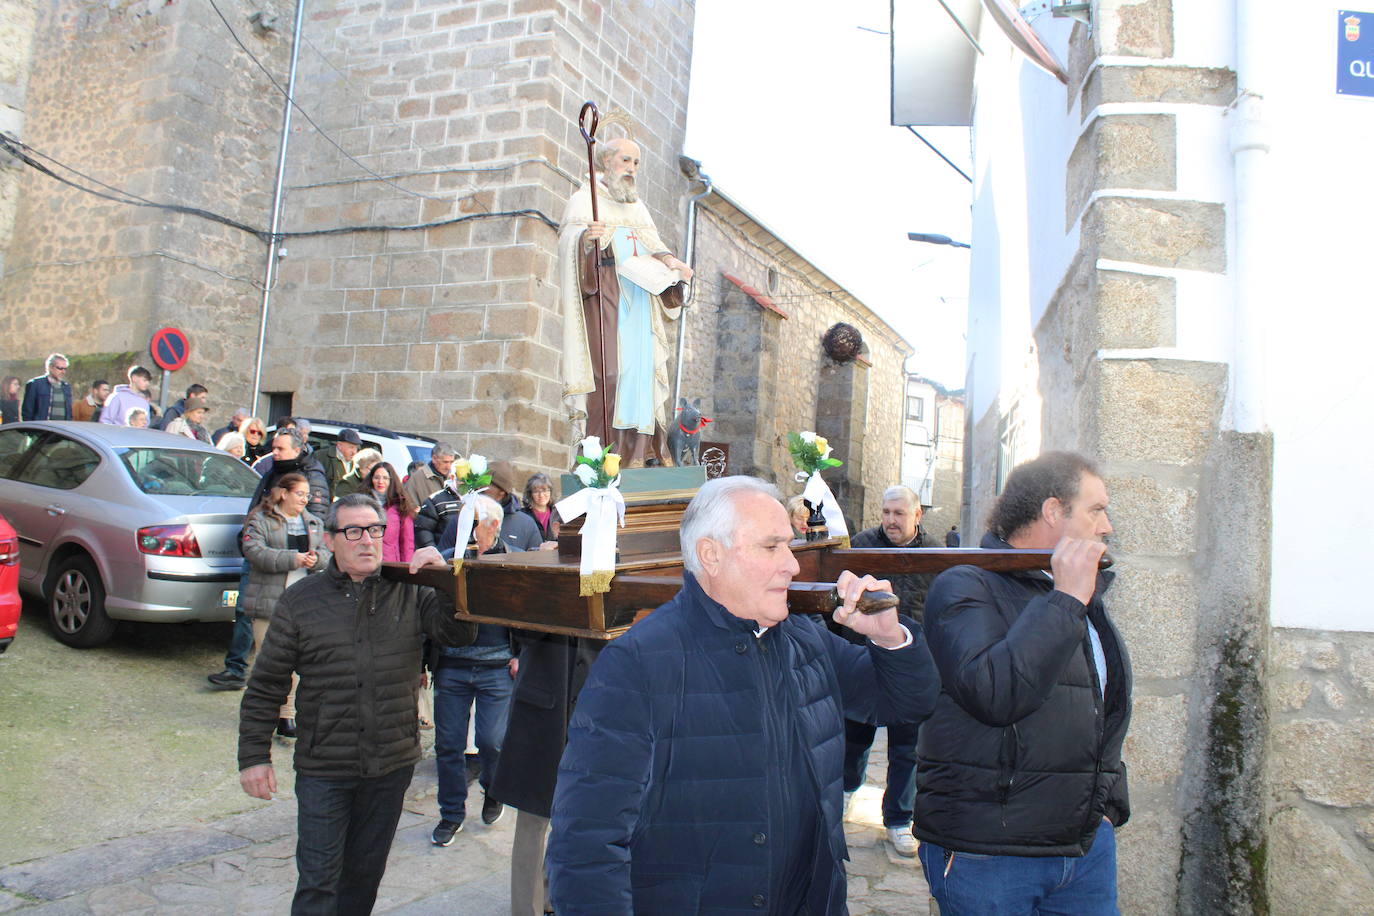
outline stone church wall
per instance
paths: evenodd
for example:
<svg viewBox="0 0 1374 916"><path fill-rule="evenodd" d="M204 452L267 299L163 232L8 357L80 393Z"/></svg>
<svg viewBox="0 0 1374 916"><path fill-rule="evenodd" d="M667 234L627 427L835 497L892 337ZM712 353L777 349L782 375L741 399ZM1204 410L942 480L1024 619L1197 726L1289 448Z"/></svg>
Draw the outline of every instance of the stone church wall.
<svg viewBox="0 0 1374 916"><path fill-rule="evenodd" d="M533 209L558 222L569 196L586 177L586 151L575 120L584 100L596 100L605 119L617 108L628 112L644 155L639 187L668 245L679 246L678 199L687 186L675 165L685 127L692 10L690 3L584 2L577 0L499 0L455 4L389 0L315 4L305 33L314 46L302 53L301 101L347 150L389 181L369 175L304 126L294 132L285 223L288 230L322 230L345 225L408 225L478 217L422 231L362 232L290 240L270 332L266 390L293 391L300 412L355 419L437 436L458 448L516 460L523 468L565 468L571 436L559 378L562 324L555 280L556 231L535 218L488 214ZM616 128L604 128L602 139L621 135Z"/></svg>
<svg viewBox="0 0 1374 916"><path fill-rule="evenodd" d="M234 63L239 52L208 5L199 3L74 2L42 5L37 14L21 139L61 162L143 198L205 208L258 227L266 225L280 98L256 69ZM27 353L65 352L78 370L72 380L83 383L82 356L145 350L152 332L165 325L180 325L192 340L192 364L171 383L175 390L198 378L212 384L220 395L246 394L265 245L251 234L192 216L107 201L25 168L19 178L20 196L0 287L0 334ZM286 44L277 36L256 37L246 20L248 5L229 0L222 6L257 56L278 73L284 70Z"/></svg>

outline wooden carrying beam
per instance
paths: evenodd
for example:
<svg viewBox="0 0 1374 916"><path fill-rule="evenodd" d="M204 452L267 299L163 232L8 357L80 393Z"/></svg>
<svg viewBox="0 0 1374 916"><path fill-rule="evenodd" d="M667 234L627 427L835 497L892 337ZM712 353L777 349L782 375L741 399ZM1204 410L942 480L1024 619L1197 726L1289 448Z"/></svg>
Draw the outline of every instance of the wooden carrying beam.
<svg viewBox="0 0 1374 916"><path fill-rule="evenodd" d="M424 569L412 576L405 564L385 563L382 572L386 578L434 587L449 597L458 616L477 622L576 636L607 639L623 634L634 622L673 598L681 588L683 569L679 554L666 552L629 556L619 562L608 593L591 596L579 596L579 568L551 551L535 551L465 560L458 576L449 568ZM903 573L936 573L957 565L971 565L1002 572L1050 569L1051 550L913 549L843 549L835 540L792 544L800 566L799 581L793 581L787 598L791 612L831 614L837 601L833 584L843 570L882 578ZM1112 562L1104 556L1104 568Z"/></svg>

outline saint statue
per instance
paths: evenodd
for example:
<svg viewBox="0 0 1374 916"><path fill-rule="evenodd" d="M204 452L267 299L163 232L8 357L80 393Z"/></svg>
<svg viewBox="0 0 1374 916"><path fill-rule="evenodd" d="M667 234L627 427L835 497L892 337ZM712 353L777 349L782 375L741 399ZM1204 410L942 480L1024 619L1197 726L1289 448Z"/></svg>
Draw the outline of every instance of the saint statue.
<svg viewBox="0 0 1374 916"><path fill-rule="evenodd" d="M571 197L561 225L559 244L559 277L564 325L563 368L564 396L572 403L575 421L585 415L585 434L596 436L622 456L622 467L641 467L649 457L670 465L666 436L667 422L669 338L667 322L677 320L681 310L683 282L691 278L692 270L665 247L646 206L639 198L635 180L641 155L639 146L629 139L612 139L595 144L598 219L593 219L590 187L584 186Z"/></svg>

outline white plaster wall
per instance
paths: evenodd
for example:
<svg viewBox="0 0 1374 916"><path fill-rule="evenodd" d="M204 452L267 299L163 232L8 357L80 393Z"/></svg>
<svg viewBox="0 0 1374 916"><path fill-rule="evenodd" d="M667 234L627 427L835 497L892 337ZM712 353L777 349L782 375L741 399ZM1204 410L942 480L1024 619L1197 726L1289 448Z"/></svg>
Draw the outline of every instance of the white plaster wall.
<svg viewBox="0 0 1374 916"><path fill-rule="evenodd" d="M1097 114L1171 113L1176 116L1179 155L1177 192L1144 194L1225 204L1228 216L1228 261L1225 275L1103 260L1098 267L1176 277L1178 298L1176 346L1144 351L1111 351L1103 357L1177 358L1263 368L1262 415L1275 440L1272 620L1277 626L1374 632L1374 599L1368 598L1362 559L1374 510L1374 484L1368 483L1374 435L1367 405L1374 402L1373 186L1368 165L1374 146L1374 98L1341 97L1335 91L1338 3L1246 0L1245 10L1258 18L1257 66L1241 74L1241 89L1259 93L1270 151L1263 159L1259 185L1238 189L1231 145L1238 126L1236 110L1184 105L1106 105ZM974 127L975 173L968 343L970 409L976 422L999 400L1035 388L1024 364L1033 326L1044 312L1079 243L1077 227L1063 232L1066 161L1087 119L1066 109L1064 88L1016 55L987 20L979 38L988 52L979 62ZM1105 57L1113 65L1237 66L1236 2L1175 4L1175 56L1167 61ZM1237 278L1235 213L1244 213L1261 244L1253 275ZM1260 327L1261 348L1237 350L1237 308ZM1067 27L1041 21L1036 27L1061 57L1066 53ZM1373 0L1366 26L1374 31Z"/></svg>
<svg viewBox="0 0 1374 916"><path fill-rule="evenodd" d="M1262 91L1272 146L1268 158L1270 287L1273 293L1259 306L1267 323L1269 384L1266 388L1266 414L1275 439L1272 616L1276 626L1374 632L1374 600L1369 589L1366 550L1374 517L1374 483L1370 482L1374 435L1368 404L1374 402L1374 231L1374 183L1368 179L1374 140L1374 98L1342 97L1335 92L1338 4L1312 2L1289 7L1277 2L1262 4L1263 58L1275 62L1264 69ZM1364 26L1374 31L1374 3L1368 3Z"/></svg>

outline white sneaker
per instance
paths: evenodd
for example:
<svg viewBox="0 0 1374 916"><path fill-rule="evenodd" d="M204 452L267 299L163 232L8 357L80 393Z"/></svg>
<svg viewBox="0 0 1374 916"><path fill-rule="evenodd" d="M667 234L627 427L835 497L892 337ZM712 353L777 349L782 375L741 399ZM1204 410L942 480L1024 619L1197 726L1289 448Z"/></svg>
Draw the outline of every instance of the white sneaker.
<svg viewBox="0 0 1374 916"><path fill-rule="evenodd" d="M899 856L910 858L915 857L917 849L917 842L908 825L898 828L887 828L886 832L888 841Z"/></svg>

